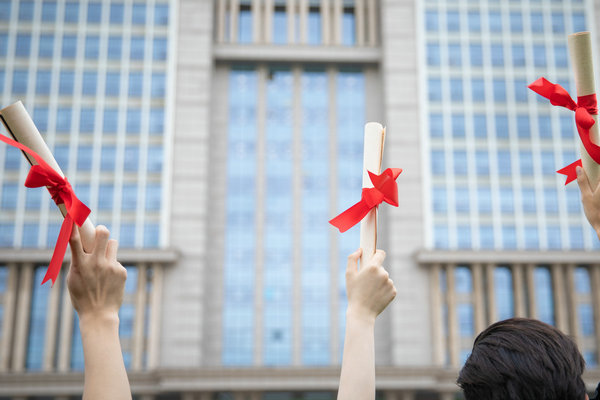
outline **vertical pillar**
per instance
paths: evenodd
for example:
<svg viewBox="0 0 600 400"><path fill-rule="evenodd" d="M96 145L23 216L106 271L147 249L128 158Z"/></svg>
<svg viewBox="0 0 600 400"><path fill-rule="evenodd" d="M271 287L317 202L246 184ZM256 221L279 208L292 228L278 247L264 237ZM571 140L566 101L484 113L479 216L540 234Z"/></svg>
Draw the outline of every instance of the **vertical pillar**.
<svg viewBox="0 0 600 400"><path fill-rule="evenodd" d="M576 296L574 279L575 265L573 264L566 265L566 307L568 318L568 328L565 332L573 337L579 347L581 343L579 336L579 329L577 311L577 300Z"/></svg>
<svg viewBox="0 0 600 400"><path fill-rule="evenodd" d="M307 32L308 28L308 10L309 12L308 0L299 0L299 37L298 39L300 44L307 44L308 40L308 36Z"/></svg>
<svg viewBox="0 0 600 400"><path fill-rule="evenodd" d="M495 298L495 293L494 274L495 264L486 264L486 285L488 300L488 313L489 323L497 322L497 310Z"/></svg>
<svg viewBox="0 0 600 400"><path fill-rule="evenodd" d="M264 31L263 30L262 21L263 11L262 13L263 7L262 9L263 1L261 0L252 0L251 11L252 9L252 19L253 23L252 27L253 33L253 42L256 44L263 43L265 39L263 35Z"/></svg>
<svg viewBox="0 0 600 400"><path fill-rule="evenodd" d="M239 25L238 27L239 19L239 0L230 0L230 9L229 13L230 17L229 26L229 43L238 43L238 33Z"/></svg>
<svg viewBox="0 0 600 400"><path fill-rule="evenodd" d="M157 368L159 365L159 353L161 316L163 271L163 267L158 263L154 263L152 266L152 290L150 300L150 315L148 339L148 346L147 369L151 370Z"/></svg>
<svg viewBox="0 0 600 400"><path fill-rule="evenodd" d="M296 0L287 0L286 3L287 32L287 43L290 44L297 43L298 39L299 39L296 34L297 29L296 24L296 17L298 9L297 7Z"/></svg>
<svg viewBox="0 0 600 400"><path fill-rule="evenodd" d="M597 359L600 359L600 295L600 265L590 265L590 270L592 293L592 299L594 306L593 310L594 316L594 325L596 340L596 355Z"/></svg>
<svg viewBox="0 0 600 400"><path fill-rule="evenodd" d="M431 267L430 272L431 292L430 290L432 317L432 328L433 352L433 365L443 366L444 362L445 346L443 328L442 306L443 307L442 295L440 287L440 272L441 268L440 264L436 264Z"/></svg>
<svg viewBox="0 0 600 400"><path fill-rule="evenodd" d="M368 35L367 42L368 45L373 47L377 45L377 31L378 33L377 24L378 20L377 15L378 9L376 5L376 0L367 0L367 31Z"/></svg>
<svg viewBox="0 0 600 400"><path fill-rule="evenodd" d="M63 296L61 308L62 308L61 315L61 323L59 333L58 361L57 370L60 372L67 372L70 368L70 362L71 348L73 329L73 315L74 311L67 288L67 284L63 289Z"/></svg>
<svg viewBox="0 0 600 400"><path fill-rule="evenodd" d="M459 347L460 347L458 331L458 324L456 312L455 276L454 275L455 266L451 264L447 266L447 302L448 310L447 308L448 328L448 337L450 360L450 365L457 367L459 366Z"/></svg>
<svg viewBox="0 0 600 400"><path fill-rule="evenodd" d="M21 277L20 281L16 316L15 323L15 337L13 351L12 370L16 372L22 372L25 368L26 349L28 334L28 327L30 312L30 305L32 294L33 275L34 269L33 264L28 263L21 266Z"/></svg>
<svg viewBox="0 0 600 400"><path fill-rule="evenodd" d="M333 0L333 8L332 29L333 27L332 36L332 43L330 44L337 45L341 45L342 41L342 25L343 7L342 0Z"/></svg>
<svg viewBox="0 0 600 400"><path fill-rule="evenodd" d="M331 45L333 41L331 37L331 26L332 24L330 0L321 0L321 5L322 27L322 45Z"/></svg>
<svg viewBox="0 0 600 400"><path fill-rule="evenodd" d="M558 264L552 264L551 267L552 284L554 293L554 304L556 316L556 327L567 334L569 326L567 319L567 314L566 299L564 275L562 265Z"/></svg>
<svg viewBox="0 0 600 400"><path fill-rule="evenodd" d="M526 307L524 293L525 289L523 275L523 270L522 266L518 264L511 265L513 280L513 293L514 297L515 317L524 317L527 315L526 311Z"/></svg>
<svg viewBox="0 0 600 400"><path fill-rule="evenodd" d="M53 371L56 348L57 330L60 301L60 297L62 289L62 284L63 280L59 278L56 282L49 294L47 308L44 342L43 371ZM62 270L63 272L68 269L63 266ZM66 287L66 278L64 281Z"/></svg>
<svg viewBox="0 0 600 400"><path fill-rule="evenodd" d="M138 264L138 278L135 299L135 312L133 329L132 360L131 366L132 370L137 371L142 369L144 346L145 342L144 333L144 324L146 313L146 296L147 274L147 266L144 264Z"/></svg>
<svg viewBox="0 0 600 400"><path fill-rule="evenodd" d="M216 39L215 37L217 43L225 43L226 15L226 0L217 0L216 21Z"/></svg>
<svg viewBox="0 0 600 400"><path fill-rule="evenodd" d="M526 284L529 310L528 311L528 316L535 319L538 318L537 308L535 296L535 287L534 276L535 264L527 264L525 267Z"/></svg>
<svg viewBox="0 0 600 400"><path fill-rule="evenodd" d="M485 312L484 306L483 283L482 264L472 264L472 269L474 296L474 314L475 329L476 333L478 333L485 329L486 325Z"/></svg>
<svg viewBox="0 0 600 400"><path fill-rule="evenodd" d="M264 21L263 25L264 31L264 43L273 43L273 19L274 5L273 0L264 0Z"/></svg>
<svg viewBox="0 0 600 400"><path fill-rule="evenodd" d="M11 354L12 334L14 326L13 323L14 319L17 294L18 275L19 269L16 264L7 264L8 272L7 283L3 301L2 335L0 338L0 371L9 371L9 362Z"/></svg>

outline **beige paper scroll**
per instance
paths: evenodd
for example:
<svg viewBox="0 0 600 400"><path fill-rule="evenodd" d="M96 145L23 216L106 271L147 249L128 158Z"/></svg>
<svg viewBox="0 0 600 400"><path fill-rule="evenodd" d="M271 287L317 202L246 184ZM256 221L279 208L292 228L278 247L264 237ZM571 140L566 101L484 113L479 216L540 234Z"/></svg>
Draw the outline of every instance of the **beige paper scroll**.
<svg viewBox="0 0 600 400"><path fill-rule="evenodd" d="M373 186L367 171L377 174L381 174L381 169L384 146L385 134L385 129L381 124L374 122L370 122L365 125L364 132L364 148L363 171L363 188L369 188ZM378 210L376 206L365 216L361 222L360 229L360 248L362 248L362 254L360 262L361 267L365 265L364 263L372 257L375 252L377 244L377 214Z"/></svg>
<svg viewBox="0 0 600 400"><path fill-rule="evenodd" d="M595 85L591 39L589 32L581 32L568 35L568 42L570 53L571 62L575 72L575 79L577 94L578 97L596 93ZM580 149L583 167L593 188L597 186L600 179L600 165L595 162L588 154L581 143ZM598 144L600 143L599 137L598 116L594 115L595 123L590 130L590 137L593 143Z"/></svg>
<svg viewBox="0 0 600 400"><path fill-rule="evenodd" d="M64 177L63 173L30 116L21 101L19 101L1 110L0 111L0 119L14 140L27 146L41 156L48 165L56 170L60 175ZM79 230L81 235L82 242L84 250L88 251L92 251L95 238L95 228L88 217ZM23 153L31 165L38 164L35 160L27 154ZM57 205L64 217L66 214L66 209L64 204Z"/></svg>

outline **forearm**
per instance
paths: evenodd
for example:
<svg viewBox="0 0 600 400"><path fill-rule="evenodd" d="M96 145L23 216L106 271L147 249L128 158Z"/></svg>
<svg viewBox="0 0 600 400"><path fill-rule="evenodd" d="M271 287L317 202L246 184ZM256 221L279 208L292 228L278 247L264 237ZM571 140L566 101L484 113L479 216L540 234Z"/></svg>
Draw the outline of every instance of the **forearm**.
<svg viewBox="0 0 600 400"><path fill-rule="evenodd" d="M84 317L80 319L80 327L82 338L84 354L84 387L83 400L111 399L118 400L131 400L131 393L127 373L124 366L118 333L119 321L118 316L100 318L96 317Z"/></svg>
<svg viewBox="0 0 600 400"><path fill-rule="evenodd" d="M371 400L375 399L375 374L374 351L374 327L375 317L366 317L357 315L348 309L346 321L346 328L341 375L337 400Z"/></svg>

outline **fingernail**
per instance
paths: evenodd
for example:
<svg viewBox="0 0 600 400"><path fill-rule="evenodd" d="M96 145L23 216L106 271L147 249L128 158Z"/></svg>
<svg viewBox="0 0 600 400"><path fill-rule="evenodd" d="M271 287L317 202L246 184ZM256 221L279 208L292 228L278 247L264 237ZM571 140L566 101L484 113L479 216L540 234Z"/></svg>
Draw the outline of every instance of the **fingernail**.
<svg viewBox="0 0 600 400"><path fill-rule="evenodd" d="M579 177L580 176L582 172L582 168L579 166L577 166L576 169L576 173Z"/></svg>

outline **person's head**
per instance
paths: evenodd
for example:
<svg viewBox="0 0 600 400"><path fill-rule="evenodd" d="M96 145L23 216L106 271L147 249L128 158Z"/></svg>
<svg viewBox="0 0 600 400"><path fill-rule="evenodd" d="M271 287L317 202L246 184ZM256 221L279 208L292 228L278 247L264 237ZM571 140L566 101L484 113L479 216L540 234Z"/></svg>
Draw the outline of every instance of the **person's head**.
<svg viewBox="0 0 600 400"><path fill-rule="evenodd" d="M573 340L552 326L536 320L519 318L514 318L495 323L479 334L475 340L472 352L459 374L457 383L463 390L466 400L498 400L502 399L523 400L537 399L544 400L584 400L586 396L585 385L581 377L585 364L584 360Z"/></svg>

